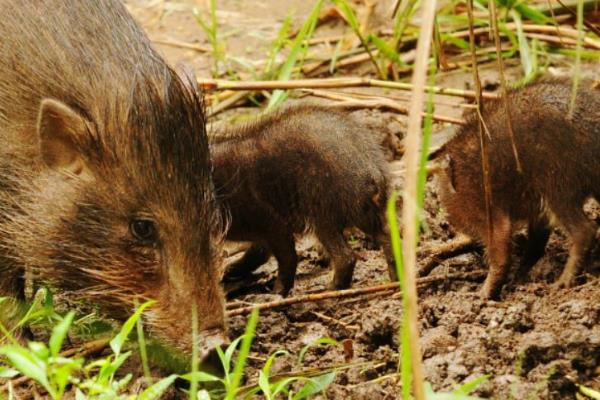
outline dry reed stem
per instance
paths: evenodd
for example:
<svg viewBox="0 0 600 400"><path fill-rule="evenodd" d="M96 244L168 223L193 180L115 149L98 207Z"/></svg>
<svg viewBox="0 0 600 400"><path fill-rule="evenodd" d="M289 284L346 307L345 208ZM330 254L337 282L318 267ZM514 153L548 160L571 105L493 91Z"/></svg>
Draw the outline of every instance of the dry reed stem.
<svg viewBox="0 0 600 400"><path fill-rule="evenodd" d="M408 83L387 81L363 77L347 77L345 78L305 79L281 81L276 80L266 81L233 81L217 79L198 79L198 83L201 88L205 90L272 90L281 89L285 90L294 89L319 89L338 88L361 87L375 87L402 90L412 90L413 85ZM476 99L476 92L472 90L464 90L453 88L447 88L436 86L425 86L424 89L439 95L462 97ZM486 99L496 99L500 97L496 94L488 92L483 92L482 97Z"/></svg>
<svg viewBox="0 0 600 400"><path fill-rule="evenodd" d="M401 106L395 101L388 98L373 96L368 99L358 99L352 96L347 96L343 94L338 94L320 90L304 89L302 90L314 96L336 101L340 103L329 105L344 108L359 108L382 109L392 110L404 115L408 115L408 108ZM466 121L447 116L436 114L431 115L432 119L438 122L445 122L457 125L464 125ZM427 116L427 112L422 112L422 116Z"/></svg>
<svg viewBox="0 0 600 400"><path fill-rule="evenodd" d="M491 213L492 201L490 175L489 152L488 140L492 140L487 135L483 135L485 130L488 134L482 115L482 103L480 94L482 91L476 55L474 27L473 6L473 0L468 0L467 5L470 35L469 40L472 62L473 78L477 92L476 102L477 106L477 111L479 118L479 131L481 158L484 191L485 203L485 208L487 224L487 233L488 231L487 244L492 243L493 233L493 225Z"/></svg>
<svg viewBox="0 0 600 400"><path fill-rule="evenodd" d="M600 35L600 29L598 29L595 25L584 18L583 24L589 29L597 35ZM569 6L564 4L561 0L557 0L558 3L572 15L576 17L577 17L577 12L574 10Z"/></svg>
<svg viewBox="0 0 600 400"><path fill-rule="evenodd" d="M530 24L523 24L523 30L528 37L536 38L553 43L561 43L561 39L571 38L572 39L576 39L578 34L577 30L571 28L546 25ZM600 49L600 40L585 36L584 39L584 43L588 48ZM490 27L481 27L479 28L474 28L472 33L476 36L490 33ZM460 39L469 37L469 29L452 33L452 36ZM509 30L516 30L516 23L508 23L504 26ZM574 45L572 41L566 39L565 44ZM501 36L506 36L503 32L499 32ZM556 37L555 33L561 37Z"/></svg>
<svg viewBox="0 0 600 400"><path fill-rule="evenodd" d="M302 303L315 302L331 299L353 297L383 292L396 291L399 289L399 283L394 282L374 286L316 293L311 293L269 302L240 307L235 303L235 308L227 311L227 316L230 317L249 314L254 309L261 311ZM421 285L438 282L438 281L452 279L479 279L484 275L485 271L481 270L477 270L466 273L460 273L443 275L437 275L416 279L416 282Z"/></svg>
<svg viewBox="0 0 600 400"><path fill-rule="evenodd" d="M515 157L516 169L520 174L522 171L521 164L519 158L514 138L514 131L512 121L512 115L508 95L508 90L506 80L505 78L504 63L502 56L502 50L498 26L497 13L495 1L489 2L490 9L491 29L494 39L496 50L497 62L499 71L501 88L503 95L503 104L507 119L507 123L514 159Z"/></svg>
<svg viewBox="0 0 600 400"><path fill-rule="evenodd" d="M424 261L419 271L419 276L426 276L438 265L444 260L470 251L477 248L478 244L470 238L466 236L460 236L449 242L443 243L443 244L430 249L431 253Z"/></svg>
<svg viewBox="0 0 600 400"><path fill-rule="evenodd" d="M355 99L384 99L409 103L410 101L410 95L407 93L400 92L396 95L389 95L373 94L356 91L345 90L319 89L303 89L303 91L310 92L328 93L336 95L349 96ZM436 106L438 105L459 108L473 108L473 105L465 103L460 103L438 99L437 98L432 100Z"/></svg>
<svg viewBox="0 0 600 400"><path fill-rule="evenodd" d="M425 91L429 90L426 84L428 63L435 18L436 0L426 0L422 2L421 27L417 44L417 51L412 79L412 97L409 109L409 115L407 133L405 140L405 161L406 169L404 202L402 212L403 234L402 247L403 245L404 287L405 292L408 329L410 339L410 352L412 368L413 388L414 397L418 400L425 400L421 347L419 339L418 318L418 299L416 273L416 250L418 235L418 226L416 222L418 217L417 202L418 178L421 144L422 113L425 102Z"/></svg>
<svg viewBox="0 0 600 400"><path fill-rule="evenodd" d="M188 49L203 53L208 53L212 51L209 47L199 45L195 44L174 39L153 39L152 42L156 44L164 45L168 46Z"/></svg>

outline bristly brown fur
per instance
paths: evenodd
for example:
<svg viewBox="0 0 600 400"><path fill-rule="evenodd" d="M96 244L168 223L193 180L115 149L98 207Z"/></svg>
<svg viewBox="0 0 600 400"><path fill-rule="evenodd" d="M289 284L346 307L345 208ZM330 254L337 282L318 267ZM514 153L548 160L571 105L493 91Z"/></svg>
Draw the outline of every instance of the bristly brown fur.
<svg viewBox="0 0 600 400"><path fill-rule="evenodd" d="M567 264L557 283L562 286L572 285L594 236L595 228L583 212L583 204L590 197L600 198L600 170L598 164L600 153L600 92L592 88L591 82L581 81L573 113L569 114L572 82L567 79L543 79L508 93L516 145L523 168L522 174L517 171L508 133L507 120L501 101L486 101L483 105L483 119L491 135L490 154L494 243L486 243L491 270L481 293L487 297L497 296L510 264L510 239L515 224L525 220L529 225L529 242L523 262L522 275L542 256L550 231L549 226L557 224L565 229L573 242ZM486 224L482 188L482 176L478 132L478 116L473 112L467 116L467 123L445 147L445 170L441 178L442 201L449 214L451 222L459 229L479 240L485 241Z"/></svg>
<svg viewBox="0 0 600 400"><path fill-rule="evenodd" d="M191 350L191 304L197 305L202 330L213 332L224 330L224 312L216 255L223 229L215 204L202 98L163 61L121 3L115 0L68 0L16 1L1 0L0 5L0 148L0 276L0 295L21 296L23 271L28 267L38 279L48 282L80 299L96 303L110 316L124 317L132 311L134 298L159 300L148 313L150 330L159 337L187 351ZM58 100L77 112L86 122L86 131L74 143L94 178L92 182L75 178L69 179L46 167L40 158L36 124L41 101L45 98ZM139 245L129 233L130 220L141 217L153 219L158 227L159 241L152 247Z"/></svg>
<svg viewBox="0 0 600 400"><path fill-rule="evenodd" d="M310 229L315 234L330 257L334 271L333 287L340 288L350 286L355 259L343 236L344 228L357 227L381 242L390 260L385 211L388 195L388 169L382 150L365 127L349 114L340 110L308 105L292 107L245 124L225 128L214 135L210 145L214 168L214 178L218 196L231 220L227 238L231 240L250 241L256 243L229 272L235 275L247 274L265 262L271 252L277 257L279 272L274 290L285 295L292 287L298 258L294 249L294 234L301 234Z"/></svg>

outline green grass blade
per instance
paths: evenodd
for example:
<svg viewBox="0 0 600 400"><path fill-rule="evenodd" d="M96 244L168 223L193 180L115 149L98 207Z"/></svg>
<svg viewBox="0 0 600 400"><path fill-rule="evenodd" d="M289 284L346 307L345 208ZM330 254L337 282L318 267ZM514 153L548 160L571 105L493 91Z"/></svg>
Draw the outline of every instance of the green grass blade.
<svg viewBox="0 0 600 400"><path fill-rule="evenodd" d="M551 21L549 19L545 14L538 10L534 8L527 5L525 1L505 0L497 0L497 3L502 6L510 9L511 8L517 12L523 17L532 21L539 24L545 24Z"/></svg>
<svg viewBox="0 0 600 400"><path fill-rule="evenodd" d="M341 40L339 41L338 41L334 49L333 53L331 57L329 69L329 73L333 75L336 70L337 61L343 46L343 41Z"/></svg>
<svg viewBox="0 0 600 400"><path fill-rule="evenodd" d="M354 12L346 0L333 0L334 4L338 7L344 16L346 20L352 29L361 37L361 32L360 25L358 21Z"/></svg>
<svg viewBox="0 0 600 400"><path fill-rule="evenodd" d="M341 345L340 344L339 342L333 339L329 338L320 338L304 346L301 350L298 357L298 364L302 364L305 355L308 350L316 346L327 344L337 346Z"/></svg>
<svg viewBox="0 0 600 400"><path fill-rule="evenodd" d="M150 367L149 369L147 350L142 318L140 317L137 321L136 326L136 330L137 334L138 344L143 371L146 378L150 378L151 374L150 373Z"/></svg>
<svg viewBox="0 0 600 400"><path fill-rule="evenodd" d="M292 43L291 50L287 57L285 62L280 69L277 78L279 80L289 80L294 68L301 57L302 59L308 47L305 45L305 41L312 36L318 20L323 2L323 0L318 0ZM287 92L282 90L275 90L272 94L271 98L267 106L267 111L271 111L282 103L287 96Z"/></svg>
<svg viewBox="0 0 600 400"><path fill-rule="evenodd" d="M306 399L316 394L324 391L334 380L336 376L336 372L330 372L313 378L309 378L300 391L293 396L293 400L301 400Z"/></svg>
<svg viewBox="0 0 600 400"><path fill-rule="evenodd" d="M454 37L452 34L441 33L441 37L443 42L445 43L449 43L453 45L462 50L468 51L469 47L469 43L463 39Z"/></svg>
<svg viewBox="0 0 600 400"><path fill-rule="evenodd" d="M237 394L237 390L241 381L246 362L254 336L259 316L258 309L254 309L251 314L247 323L245 333L242 339L239 352L232 375L231 383L227 391L226 400L233 400Z"/></svg>
<svg viewBox="0 0 600 400"><path fill-rule="evenodd" d="M586 396L594 400L600 400L600 392L597 391L587 387L581 385L577 385L578 388L581 393Z"/></svg>
<svg viewBox="0 0 600 400"><path fill-rule="evenodd" d="M114 360L105 363L101 369L97 376L99 382L103 382L104 383L112 381L115 373L130 356L131 352L130 351L117 355Z"/></svg>
<svg viewBox="0 0 600 400"><path fill-rule="evenodd" d="M390 43L390 47L397 50L406 29L414 13L418 7L419 0L408 0L405 7L402 11L397 13L394 21L393 34Z"/></svg>
<svg viewBox="0 0 600 400"><path fill-rule="evenodd" d="M12 366L24 375L34 380L44 387L54 398L55 394L49 383L46 371L46 366L44 362L36 358L34 354L29 350L19 346L13 346L11 345L0 348L0 355L6 356Z"/></svg>
<svg viewBox="0 0 600 400"><path fill-rule="evenodd" d="M52 334L49 340L49 347L51 355L54 357L58 356L64 340L67 335L69 329L71 325L75 315L75 311L70 311L64 318L64 319L55 326L52 331Z"/></svg>
<svg viewBox="0 0 600 400"><path fill-rule="evenodd" d="M134 327L138 319L144 311L147 308L156 303L153 299L142 304L135 312L123 325L120 331L110 342L110 346L112 350L117 356L120 354L122 347L126 341L130 333Z"/></svg>
<svg viewBox="0 0 600 400"><path fill-rule="evenodd" d="M371 34L368 38L370 43L371 41L379 51L379 53L386 57L390 61L401 66L406 65L402 61L399 55L394 48L391 47L388 42L380 38L376 35Z"/></svg>
<svg viewBox="0 0 600 400"><path fill-rule="evenodd" d="M272 79L273 71L276 58L277 55L285 45L288 40L289 34L290 29L293 21L293 14L291 11L285 18L280 29L279 30L277 36L273 42L270 47L268 60L265 66L264 73L266 79Z"/></svg>
<svg viewBox="0 0 600 400"><path fill-rule="evenodd" d="M274 396L281 392L285 392L289 389L287 389L292 383L303 380L305 380L308 378L301 377L295 376L297 377L293 377L282 379L271 385L271 390Z"/></svg>
<svg viewBox="0 0 600 400"><path fill-rule="evenodd" d="M196 380L198 382L215 382L220 381L220 378L211 374L205 372L199 371L195 371L197 372L189 373L180 376L180 378L191 382L192 380Z"/></svg>
<svg viewBox="0 0 600 400"><path fill-rule="evenodd" d="M469 394L479 387L479 386L490 378L490 375L485 375L478 377L464 383L452 392L452 394L459 395L467 395Z"/></svg>
<svg viewBox="0 0 600 400"><path fill-rule="evenodd" d="M348 23L360 41L362 45L365 49L378 74L382 80L386 78L383 74L369 47L367 42L364 37L361 31L360 25L352 8L346 0L333 0L334 4L338 7Z"/></svg>
<svg viewBox="0 0 600 400"><path fill-rule="evenodd" d="M411 399L412 367L410 348L410 334L408 328L408 317L406 312L408 299L402 295L403 303L403 313L401 330L400 334L401 350L400 368L402 388L402 398L406 400ZM393 192L387 204L387 217L390 234L392 250L396 266L397 275L401 286L401 290L404 291L404 272L402 250L402 246L396 213L397 193Z"/></svg>
<svg viewBox="0 0 600 400"><path fill-rule="evenodd" d="M18 375L20 373L16 370L8 367L2 366L0 366L0 379L11 379Z"/></svg>
<svg viewBox="0 0 600 400"><path fill-rule="evenodd" d="M271 400L272 398L272 394L270 386L269 377L269 373L265 371L263 367L263 370L259 371L259 374L258 385L262 392L262 393L266 400Z"/></svg>
<svg viewBox="0 0 600 400"><path fill-rule="evenodd" d="M159 399L162 394L169 388L177 378L177 375L174 374L164 378L150 386L139 395L138 400L152 400Z"/></svg>
<svg viewBox="0 0 600 400"><path fill-rule="evenodd" d="M531 50L523 29L523 26L520 14L512 9L511 14L516 25L518 42L520 58L523 66L525 78L526 81L535 74L534 65L532 58Z"/></svg>
<svg viewBox="0 0 600 400"><path fill-rule="evenodd" d="M225 371L227 375L228 374L231 368L231 360L233 356L233 354L237 348L240 341L242 340L243 336L241 336L233 341L228 347L225 352L222 358L220 355L220 357L221 361ZM217 352L219 353L220 349L218 347Z"/></svg>

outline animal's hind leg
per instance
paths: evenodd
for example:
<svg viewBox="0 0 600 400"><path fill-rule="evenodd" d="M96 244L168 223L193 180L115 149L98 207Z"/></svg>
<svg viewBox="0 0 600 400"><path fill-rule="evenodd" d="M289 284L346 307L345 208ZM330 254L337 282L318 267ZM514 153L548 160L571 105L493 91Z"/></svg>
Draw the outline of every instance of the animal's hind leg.
<svg viewBox="0 0 600 400"><path fill-rule="evenodd" d="M253 243L250 248L248 248L240 259L230 265L227 269L226 278L237 278L247 276L269 260L271 254L270 250L265 245L257 243Z"/></svg>
<svg viewBox="0 0 600 400"><path fill-rule="evenodd" d="M529 220L528 229L528 236L524 255L519 269L518 278L524 277L528 272L539 260L543 255L549 238L551 233L551 229L549 224L548 217L543 216Z"/></svg>
<svg viewBox="0 0 600 400"><path fill-rule="evenodd" d="M493 234L490 243L486 230L482 236L486 238L485 242L486 244L489 267L489 271L486 279L480 291L481 298L496 298L498 295L506 277L508 268L510 264L511 238L512 228L509 214L496 209L492 220L493 224Z"/></svg>
<svg viewBox="0 0 600 400"><path fill-rule="evenodd" d="M342 232L318 232L319 239L325 248L331 259L331 265L333 268L333 278L329 288L337 290L350 287L356 262L356 258L352 250L346 242Z"/></svg>
<svg viewBox="0 0 600 400"><path fill-rule="evenodd" d="M315 250L317 253L317 264L324 267L329 266L331 262L331 258L327 251L320 241L316 241L314 247L315 245Z"/></svg>
<svg viewBox="0 0 600 400"><path fill-rule="evenodd" d="M387 223L381 231L375 235L375 239L383 251L386 261L388 269L388 274L391 281L397 281L398 279L395 261L391 245L391 240L388 225L387 227Z"/></svg>
<svg viewBox="0 0 600 400"><path fill-rule="evenodd" d="M596 234L596 226L587 217L584 213L582 207L575 210L564 210L561 214L556 213L560 223L564 226L568 233L571 241L571 245L567 262L562 273L555 284L558 287L571 287L574 283L574 277L579 271L586 259Z"/></svg>
<svg viewBox="0 0 600 400"><path fill-rule="evenodd" d="M389 226L387 220L386 211L385 207L381 207L377 204L373 204L369 212L369 218L359 222L359 227L362 231L373 239L377 247L381 248L385 257L388 269L388 274L391 281L397 281L398 279L394 257L391 245L391 240ZM384 201L384 205L388 204Z"/></svg>
<svg viewBox="0 0 600 400"><path fill-rule="evenodd" d="M298 260L295 248L295 244L293 235L283 229L272 229L267 240L270 248L278 263L278 272L274 287L274 292L286 297L293 286L296 273Z"/></svg>

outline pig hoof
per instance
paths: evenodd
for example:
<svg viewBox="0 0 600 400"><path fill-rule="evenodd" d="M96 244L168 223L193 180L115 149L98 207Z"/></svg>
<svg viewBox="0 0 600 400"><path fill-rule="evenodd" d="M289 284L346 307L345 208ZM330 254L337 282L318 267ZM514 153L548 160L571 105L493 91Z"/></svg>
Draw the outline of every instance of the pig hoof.
<svg viewBox="0 0 600 400"><path fill-rule="evenodd" d="M330 265L331 261L330 257L329 256L321 255L323 256L319 256L316 261L317 265L318 265L322 267L327 267Z"/></svg>
<svg viewBox="0 0 600 400"><path fill-rule="evenodd" d="M487 279L484 284L480 290L479 293L480 298L487 300L494 300L498 298L499 292L499 288L495 287L495 285L492 285Z"/></svg>
<svg viewBox="0 0 600 400"><path fill-rule="evenodd" d="M347 289L351 287L351 282L345 282L347 281L342 282L338 282L334 281L333 282L332 281L328 287L328 290L340 290Z"/></svg>
<svg viewBox="0 0 600 400"><path fill-rule="evenodd" d="M574 286L574 280L572 276L565 276L561 275L557 281L553 284L553 289L557 290L562 289L569 288Z"/></svg>
<svg viewBox="0 0 600 400"><path fill-rule="evenodd" d="M285 284L278 280L275 283L273 290L274 293L283 297L287 297L290 291L291 291L292 285Z"/></svg>

